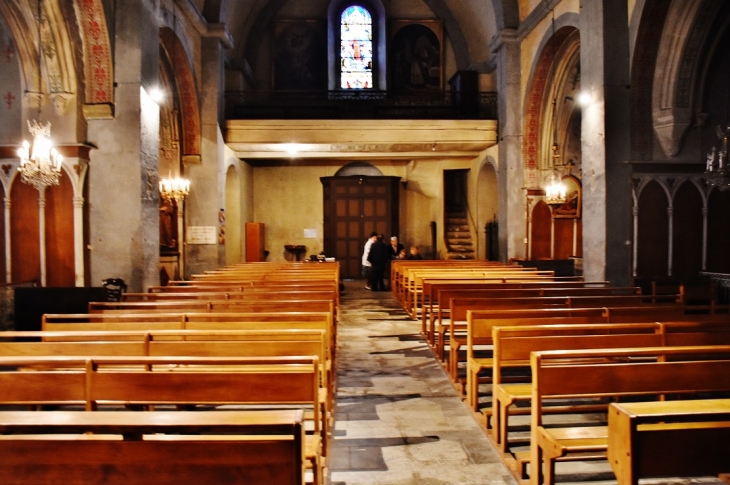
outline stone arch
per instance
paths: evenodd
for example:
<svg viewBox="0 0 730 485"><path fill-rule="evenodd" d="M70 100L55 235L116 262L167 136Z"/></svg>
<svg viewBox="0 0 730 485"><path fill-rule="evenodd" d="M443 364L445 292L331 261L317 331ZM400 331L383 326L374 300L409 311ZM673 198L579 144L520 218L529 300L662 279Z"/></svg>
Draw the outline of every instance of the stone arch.
<svg viewBox="0 0 730 485"><path fill-rule="evenodd" d="M342 167L335 173L334 177L342 177L359 175L366 176L383 176L383 173L375 166L367 162L357 161L348 164Z"/></svg>
<svg viewBox="0 0 730 485"><path fill-rule="evenodd" d="M164 28L159 31L161 45L168 58L174 77L173 85L179 98L181 126L181 153L183 162L192 163L199 163L201 155L201 126L198 96L189 58L186 50L176 32L169 28Z"/></svg>
<svg viewBox="0 0 730 485"><path fill-rule="evenodd" d="M481 254L485 257L490 252L495 255L498 255L497 248L489 248L489 243L486 232L486 224L491 221L496 221L498 211L499 191L499 187L496 170L497 170L495 160L491 157L487 157L482 163L477 175L476 199L476 208L477 220L476 224L477 236L477 255ZM480 255L476 257L480 260Z"/></svg>
<svg viewBox="0 0 730 485"><path fill-rule="evenodd" d="M656 63L663 68L654 70L652 101L652 119L657 140L666 157L673 157L679 154L688 132L696 123L694 113L701 104L702 91L707 73L707 61L718 47L716 42L730 26L728 22L730 15L730 6L727 2L697 1L690 2L672 2L667 12L665 24L659 44Z"/></svg>
<svg viewBox="0 0 730 485"><path fill-rule="evenodd" d="M538 56L531 73L526 96L523 133L523 151L525 174L525 186L538 189L540 183L538 171L542 168L540 160L545 158L546 151L552 143L551 136L546 137L545 129L552 133L552 93L562 84L566 83L570 63L579 60L579 36L576 28L568 23L574 18L567 16L556 19L555 34L552 36L552 30L547 30ZM566 112L566 120L556 120L565 135L571 113ZM562 80L552 77L561 74ZM553 84L548 81L554 79Z"/></svg>

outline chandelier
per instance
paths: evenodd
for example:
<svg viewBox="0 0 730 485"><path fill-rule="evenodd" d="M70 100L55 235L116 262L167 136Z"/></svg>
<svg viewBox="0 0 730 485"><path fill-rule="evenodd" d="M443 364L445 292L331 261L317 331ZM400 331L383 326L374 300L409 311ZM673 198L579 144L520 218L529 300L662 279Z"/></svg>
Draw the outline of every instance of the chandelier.
<svg viewBox="0 0 730 485"><path fill-rule="evenodd" d="M51 130L50 122L43 124L37 120L28 121L28 129L33 137L32 144L25 140L18 152L20 164L21 181L35 187L40 191L51 185L58 185L63 158L53 146L50 138ZM43 21L41 0L38 1L38 17L39 21L38 32L38 85L40 93L41 87L42 37L41 33ZM42 110L42 96L38 95L38 108L39 120Z"/></svg>
<svg viewBox="0 0 730 485"><path fill-rule="evenodd" d="M178 177L174 178L169 178L161 179L159 183L160 197L166 200L173 199L184 199L189 194L190 186L190 181L187 179Z"/></svg>
<svg viewBox="0 0 730 485"><path fill-rule="evenodd" d="M22 182L35 186L39 191L50 185L58 185L63 158L53 146L50 137L51 122L44 125L34 120L28 120L28 127L33 137L32 146L26 139L17 153L20 158L20 170Z"/></svg>
<svg viewBox="0 0 730 485"><path fill-rule="evenodd" d="M728 138L730 134L730 122L724 129L719 124L716 129L717 138L723 141L719 152L715 146L707 156L705 176L709 185L716 187L722 191L730 190L730 172L727 167L728 163Z"/></svg>
<svg viewBox="0 0 730 485"><path fill-rule="evenodd" d="M545 189L545 193L544 200L546 204L554 208L563 205L566 201L566 187L562 182L556 170L554 170L550 183Z"/></svg>

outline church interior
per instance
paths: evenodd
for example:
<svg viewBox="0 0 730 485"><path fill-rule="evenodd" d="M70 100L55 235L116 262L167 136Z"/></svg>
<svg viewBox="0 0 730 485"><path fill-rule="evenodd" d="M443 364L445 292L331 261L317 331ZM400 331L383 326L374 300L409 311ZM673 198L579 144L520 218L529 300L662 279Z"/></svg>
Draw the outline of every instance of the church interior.
<svg viewBox="0 0 730 485"><path fill-rule="evenodd" d="M362 338L361 328L385 338L412 332L398 295L373 295L363 291L363 248L371 232L397 237L407 250L415 245L425 259L457 263L503 263L554 271L556 276L650 291L660 285L712 285L721 304L730 298L730 159L730 1L707 0L1 0L0 11L0 188L5 207L0 213L0 272L8 289L29 284L42 288L92 288L114 279L129 293L140 293L221 268L250 263L284 264L325 259L336 261L346 309L340 338ZM330 469L332 484L373 483L367 466L355 466L358 450L374 447L349 406L368 407L361 358L348 353L345 340L343 378L337 408L353 422L338 429L358 438L336 450ZM520 475L499 459L479 430L481 444L462 444L466 460L497 484L520 482ZM451 421L470 420L439 401L442 392L454 392L434 360L435 371L425 377L432 400L411 406L423 414L434 406ZM406 476L382 475L380 483L442 483L432 462ZM434 451L433 460L450 454L440 448L447 440L424 436L407 445ZM367 354L398 352L396 342L372 344L366 339L355 345ZM434 357L423 340L403 353L408 358ZM456 474L447 483L486 483L480 479ZM371 320L383 317L394 334L383 334ZM398 424L406 437L414 434L418 423ZM381 451L377 463L406 459ZM393 365L379 356L390 372L415 363ZM385 404L399 409L402 399L390 396ZM570 468L571 482L585 472ZM606 465L595 477L613 476Z"/></svg>

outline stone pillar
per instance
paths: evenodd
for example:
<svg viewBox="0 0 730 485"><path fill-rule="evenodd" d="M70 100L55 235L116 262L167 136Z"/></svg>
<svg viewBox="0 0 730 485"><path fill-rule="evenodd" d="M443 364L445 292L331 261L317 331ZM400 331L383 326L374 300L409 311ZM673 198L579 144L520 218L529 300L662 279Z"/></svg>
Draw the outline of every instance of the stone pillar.
<svg viewBox="0 0 730 485"><path fill-rule="evenodd" d="M131 291L143 291L149 286L159 284L159 201L158 178L159 134L159 107L149 98L148 91L159 84L159 51L158 4L157 0L129 0L115 3L114 21L114 73L116 81L113 119L91 119L88 124L88 139L98 148L91 152L89 171L89 209L91 285L99 286L104 278L116 277L124 279Z"/></svg>
<svg viewBox="0 0 730 485"><path fill-rule="evenodd" d="M525 258L526 222L525 218L524 165L522 154L522 106L520 52L520 46L516 30L510 29L502 29L492 45L492 51L496 53L498 104L498 151L499 157L497 175L499 191L498 195L499 257L502 262L510 258Z"/></svg>
<svg viewBox="0 0 730 485"><path fill-rule="evenodd" d="M201 98L201 164L186 164L185 169L186 176L191 182L190 193L185 202L185 210L186 226L218 226L219 209L225 207L223 189L225 182L225 171L222 165L224 146L220 127L224 119L223 95L225 88L224 63L224 46L218 37L204 37L202 41L201 66L202 80L199 90ZM185 258L185 274L183 278L188 278L190 274L199 273L224 265L225 257L224 246L217 244L184 244Z"/></svg>
<svg viewBox="0 0 730 485"><path fill-rule="evenodd" d="M586 280L607 280L616 286L631 285L631 231L632 207L629 159L630 155L629 120L629 37L627 0L580 0L581 61L581 89L591 95L590 104L583 109L582 126L583 201L582 209L583 231L583 267Z"/></svg>

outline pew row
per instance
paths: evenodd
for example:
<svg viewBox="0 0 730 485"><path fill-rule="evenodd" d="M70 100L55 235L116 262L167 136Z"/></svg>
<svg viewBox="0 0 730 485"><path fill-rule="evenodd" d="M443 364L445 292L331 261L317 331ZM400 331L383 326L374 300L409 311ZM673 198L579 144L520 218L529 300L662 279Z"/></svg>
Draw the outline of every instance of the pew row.
<svg viewBox="0 0 730 485"><path fill-rule="evenodd" d="M7 485L55 485L61 483L103 483L107 485L127 485L131 483L194 485L217 483L274 483L284 485L302 485L304 481L304 435L301 410L274 411L174 412L137 413L133 412L33 411L0 411L0 454L4 458L0 470L0 483Z"/></svg>
<svg viewBox="0 0 730 485"><path fill-rule="evenodd" d="M702 393L725 392L730 391L730 346L703 346L699 347L669 347L596 350L532 352L531 358L532 386L530 463L529 472L531 485L555 484L555 464L557 460L575 459L582 453L601 454L605 457L608 444L608 426L583 426L567 425L543 427L544 409L552 399L605 398L628 397L648 401L655 400L662 396L690 396Z"/></svg>
<svg viewBox="0 0 730 485"><path fill-rule="evenodd" d="M308 466L312 468L316 484L323 483L325 470L325 458L329 427L321 412L319 385L319 360L315 357L263 357L259 358L221 357L46 357L0 357L0 387L5 390L0 396L0 405L27 405L82 406L87 411L105 410L108 406L185 406L208 405L228 407L253 405L274 408L284 406L302 406L311 412L313 433L305 436L305 454Z"/></svg>

